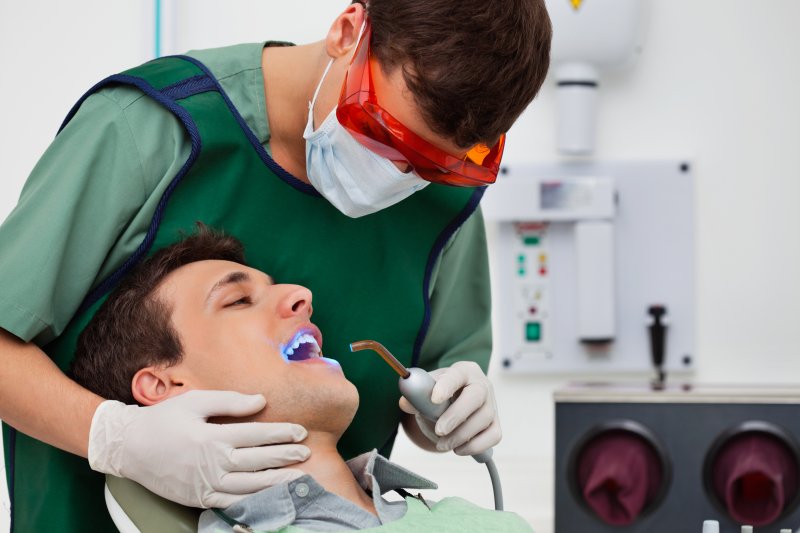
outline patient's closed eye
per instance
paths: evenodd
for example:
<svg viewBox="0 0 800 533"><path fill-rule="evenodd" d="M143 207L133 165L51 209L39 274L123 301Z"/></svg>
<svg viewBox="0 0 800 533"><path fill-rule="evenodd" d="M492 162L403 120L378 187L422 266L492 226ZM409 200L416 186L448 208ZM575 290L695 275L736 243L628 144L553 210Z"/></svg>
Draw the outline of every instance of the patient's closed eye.
<svg viewBox="0 0 800 533"><path fill-rule="evenodd" d="M223 306L226 307L231 307L235 306L246 305L252 303L250 296L244 296Z"/></svg>

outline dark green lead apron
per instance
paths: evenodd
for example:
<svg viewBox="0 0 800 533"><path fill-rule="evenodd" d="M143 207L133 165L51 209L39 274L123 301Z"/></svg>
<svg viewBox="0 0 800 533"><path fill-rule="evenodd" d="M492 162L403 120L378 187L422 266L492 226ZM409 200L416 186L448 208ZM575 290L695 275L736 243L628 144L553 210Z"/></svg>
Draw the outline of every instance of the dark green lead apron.
<svg viewBox="0 0 800 533"><path fill-rule="evenodd" d="M133 85L174 113L185 126L192 143L192 154L165 193L143 243L124 265L91 293L63 334L44 349L65 372L72 361L77 337L121 277L142 258L192 232L196 220L240 238L244 244L249 265L266 272L279 282L307 285L314 292L314 321L324 333L324 355L340 360L345 375L357 386L362 402L353 423L340 442L340 451L347 458L376 447L388 456L401 415L397 405L399 395L394 372L375 355L349 353L348 343L364 338L382 341L405 365L416 365L430 318L428 293L431 271L446 242L476 208L484 190L431 185L395 206L354 220L341 214L311 187L290 175L270 158L205 66L188 57L162 58L100 82L87 95L113 83ZM77 532L114 531L103 500L103 476L90 470L87 461L4 427L7 467L12 505L12 531L26 533L40 531ZM67 123L87 96L83 97L66 119Z"/></svg>

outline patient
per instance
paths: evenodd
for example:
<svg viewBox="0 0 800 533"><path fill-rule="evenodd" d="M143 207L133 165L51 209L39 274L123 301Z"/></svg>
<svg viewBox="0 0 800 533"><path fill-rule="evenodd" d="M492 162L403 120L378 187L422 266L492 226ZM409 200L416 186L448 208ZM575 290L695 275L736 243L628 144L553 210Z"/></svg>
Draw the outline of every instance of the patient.
<svg viewBox="0 0 800 533"><path fill-rule="evenodd" d="M225 390L264 394L267 407L250 419L265 422L290 422L304 426L309 433L303 443L312 451L307 461L290 466L306 474L298 479L262 490L222 511L204 511L198 524L201 532L231 531L234 525L248 526L257 531L345 531L379 527L383 531L531 531L530 527L514 513L487 511L458 498L447 498L435 504L407 494L403 489L434 489L437 485L381 457L373 450L346 462L337 452L337 442L356 414L359 400L357 389L344 376L338 362L322 357L322 333L310 321L312 313L312 293L304 287L277 283L266 274L246 266L240 242L201 226L196 234L162 250L138 266L110 296L81 335L72 372L77 382L105 398L148 406L196 389ZM389 502L380 495L393 489L406 496L404 500Z"/></svg>

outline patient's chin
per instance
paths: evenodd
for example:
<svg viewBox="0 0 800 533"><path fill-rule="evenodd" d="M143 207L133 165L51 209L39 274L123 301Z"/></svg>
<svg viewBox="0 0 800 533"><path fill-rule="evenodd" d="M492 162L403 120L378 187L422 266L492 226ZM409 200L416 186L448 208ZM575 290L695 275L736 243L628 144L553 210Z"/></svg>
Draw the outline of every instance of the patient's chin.
<svg viewBox="0 0 800 533"><path fill-rule="evenodd" d="M333 386L314 387L304 383L297 383L290 394L277 397L273 394L267 396L267 407L263 414L264 421L276 421L296 423L302 425L309 431L325 432L340 435L344 432L352 421L358 408L359 400L358 392L355 386L348 381L344 380Z"/></svg>
<svg viewBox="0 0 800 533"><path fill-rule="evenodd" d="M282 380L269 382L260 392L266 398L266 405L260 412L244 417L221 416L208 418L209 423L222 424L256 422L288 422L302 425L309 431L327 432L339 437L347 429L354 417L359 405L359 394L357 388L347 379L327 380L320 382L313 381L287 374ZM245 394L259 393L252 390L237 390Z"/></svg>

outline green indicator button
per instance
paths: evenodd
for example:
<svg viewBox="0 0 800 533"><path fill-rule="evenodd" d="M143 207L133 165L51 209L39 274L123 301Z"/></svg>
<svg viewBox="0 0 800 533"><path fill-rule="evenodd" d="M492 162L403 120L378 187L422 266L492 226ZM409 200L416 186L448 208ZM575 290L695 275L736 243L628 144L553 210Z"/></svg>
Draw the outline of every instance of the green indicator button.
<svg viewBox="0 0 800 533"><path fill-rule="evenodd" d="M529 342L539 342L541 339L541 322L527 322L526 325L526 340Z"/></svg>
<svg viewBox="0 0 800 533"><path fill-rule="evenodd" d="M530 235L524 237L523 241L525 245L534 246L538 246L540 243L540 237L535 235Z"/></svg>
<svg viewBox="0 0 800 533"><path fill-rule="evenodd" d="M518 257L518 262L520 263L524 263L526 259L526 257L524 254L520 254Z"/></svg>

